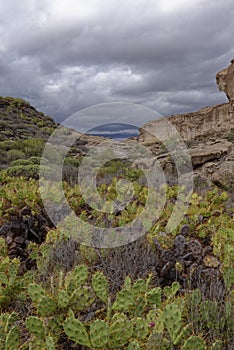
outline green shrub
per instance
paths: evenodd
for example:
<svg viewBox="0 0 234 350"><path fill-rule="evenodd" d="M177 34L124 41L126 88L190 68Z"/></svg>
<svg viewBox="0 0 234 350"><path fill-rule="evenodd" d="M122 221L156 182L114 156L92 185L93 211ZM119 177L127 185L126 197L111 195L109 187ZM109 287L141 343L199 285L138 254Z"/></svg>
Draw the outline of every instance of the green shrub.
<svg viewBox="0 0 234 350"><path fill-rule="evenodd" d="M66 166L70 165L74 167L79 167L80 163L81 163L81 159L79 158L70 157L66 157L64 160L64 166Z"/></svg>
<svg viewBox="0 0 234 350"><path fill-rule="evenodd" d="M12 149L7 152L7 157L8 161L11 161L9 162L19 159L23 159L27 156L26 155L22 150L14 149Z"/></svg>
<svg viewBox="0 0 234 350"><path fill-rule="evenodd" d="M26 159L16 159L18 160L14 160L11 164L11 167L18 166L22 166L29 165L31 164L30 160Z"/></svg>
<svg viewBox="0 0 234 350"><path fill-rule="evenodd" d="M15 177L24 177L27 179L33 178L34 179L39 179L39 171L41 171L45 173L46 174L53 174L53 170L51 169L47 166L41 166L37 164L33 164L29 163L28 165L18 165L12 166L7 169L5 171L8 176Z"/></svg>

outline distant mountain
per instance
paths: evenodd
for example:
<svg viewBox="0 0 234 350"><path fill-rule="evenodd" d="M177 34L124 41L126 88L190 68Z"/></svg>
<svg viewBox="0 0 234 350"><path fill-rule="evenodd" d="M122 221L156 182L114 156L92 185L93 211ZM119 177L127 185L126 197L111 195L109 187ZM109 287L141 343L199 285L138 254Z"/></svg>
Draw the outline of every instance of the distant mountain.
<svg viewBox="0 0 234 350"><path fill-rule="evenodd" d="M138 134L134 133L110 133L112 134L108 133L109 134L101 133L92 133L87 135L99 136L107 138L118 139L134 138L138 136Z"/></svg>

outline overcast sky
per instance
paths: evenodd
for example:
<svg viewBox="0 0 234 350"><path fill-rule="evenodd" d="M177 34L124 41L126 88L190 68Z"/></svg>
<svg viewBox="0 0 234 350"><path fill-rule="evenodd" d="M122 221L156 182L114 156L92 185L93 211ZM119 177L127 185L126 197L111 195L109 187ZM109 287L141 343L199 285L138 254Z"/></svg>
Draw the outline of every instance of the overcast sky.
<svg viewBox="0 0 234 350"><path fill-rule="evenodd" d="M218 91L215 80L216 73L229 64L234 55L234 0L85 0L1 0L0 5L0 95L20 97L28 100L38 109L60 121L81 109L100 103L121 102L135 103L152 108L164 116L172 114L196 110L204 106L227 102L224 93ZM129 124L134 124L132 119Z"/></svg>

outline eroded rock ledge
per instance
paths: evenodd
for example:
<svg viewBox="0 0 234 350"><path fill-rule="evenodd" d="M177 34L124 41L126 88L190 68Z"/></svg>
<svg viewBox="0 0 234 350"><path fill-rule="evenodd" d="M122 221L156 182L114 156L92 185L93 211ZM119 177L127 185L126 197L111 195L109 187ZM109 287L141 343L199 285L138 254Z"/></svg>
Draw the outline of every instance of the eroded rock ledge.
<svg viewBox="0 0 234 350"><path fill-rule="evenodd" d="M205 181L210 184L215 183L223 187L232 192L234 188L234 150L233 146L234 142L234 58L228 67L217 73L216 80L220 91L225 93L229 101L228 103L203 108L196 112L183 114L178 114L157 120L148 122L140 128L140 134L137 141L149 148L158 160L163 160L164 169L171 169L169 153L162 148L162 143L154 136L156 131L163 130L164 135L159 135L164 139L170 139L170 128L164 128L168 121L175 127L187 146L189 151L194 169L194 178L200 177L201 182Z"/></svg>

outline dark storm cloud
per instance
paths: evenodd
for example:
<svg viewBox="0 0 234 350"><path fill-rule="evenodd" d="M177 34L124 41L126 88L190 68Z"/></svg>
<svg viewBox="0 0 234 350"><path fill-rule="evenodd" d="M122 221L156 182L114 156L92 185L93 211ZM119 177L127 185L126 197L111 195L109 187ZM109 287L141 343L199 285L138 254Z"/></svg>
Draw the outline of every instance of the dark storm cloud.
<svg viewBox="0 0 234 350"><path fill-rule="evenodd" d="M145 0L129 0L116 2L112 0L61 1L11 0L0 4L0 94L21 97L27 99L39 109L61 121L78 110L95 104L118 101L142 104L156 110L164 115L195 110L202 107L227 101L224 94L219 92L216 86L215 75L219 70L225 67L234 56L233 40L234 24L234 6L232 0L221 1L197 0L190 2L183 0L165 0L161 1ZM142 119L135 123L133 115L129 117L129 124L137 125ZM110 111L107 118L108 122L115 121ZM95 115L96 119L105 120L105 116ZM81 124L80 128L88 127L86 118L86 125Z"/></svg>

